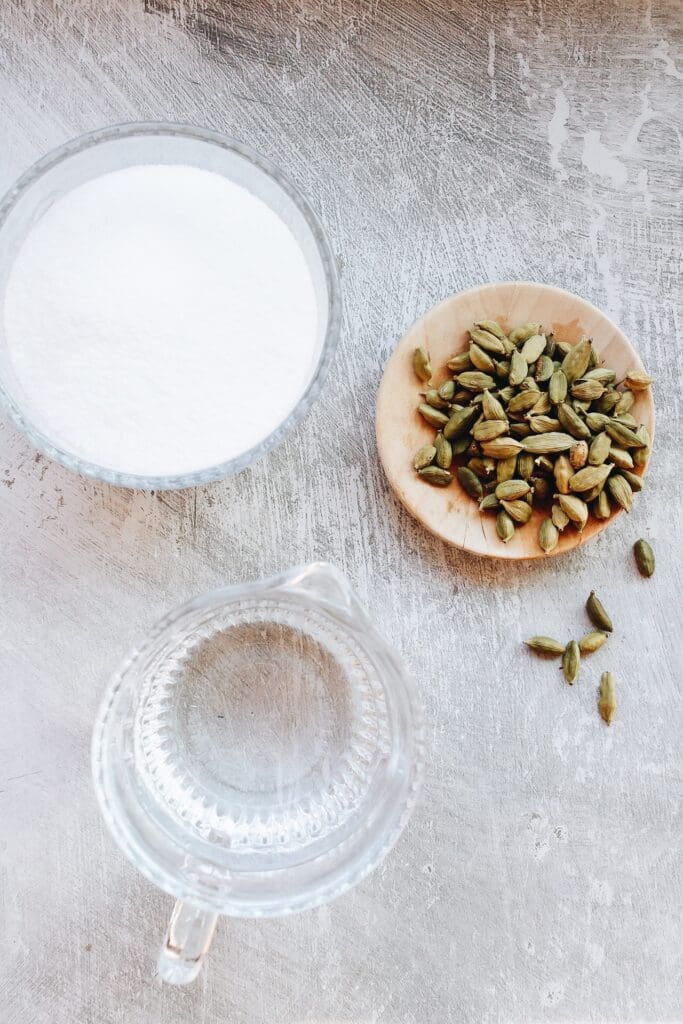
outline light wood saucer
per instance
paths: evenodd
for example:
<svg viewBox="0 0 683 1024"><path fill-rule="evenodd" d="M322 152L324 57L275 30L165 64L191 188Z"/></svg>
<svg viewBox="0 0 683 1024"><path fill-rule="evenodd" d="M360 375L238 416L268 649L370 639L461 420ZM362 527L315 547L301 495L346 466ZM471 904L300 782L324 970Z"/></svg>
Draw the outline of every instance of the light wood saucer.
<svg viewBox="0 0 683 1024"><path fill-rule="evenodd" d="M546 557L537 540L539 524L548 511L536 510L530 522L519 529L507 545L497 537L494 515L479 512L477 503L467 495L456 480L447 489L430 486L415 473L411 461L416 450L433 439L434 432L416 411L422 386L413 371L412 359L415 348L421 345L429 351L434 372L432 387L437 387L448 377L445 361L468 346L467 330L479 319L497 320L505 330L527 322L541 322L543 331L552 331L558 339L575 345L583 335L589 335L605 364L616 371L618 381L630 368L643 369L641 361L622 332L592 304L564 290L543 284L513 282L484 285L452 296L431 309L405 333L388 362L379 389L376 411L376 430L379 455L392 489L411 514L434 534L450 544L481 555L510 559ZM560 541L552 554L562 553L583 543L612 523L621 510L617 510L609 520L590 519L582 534L568 526L561 534ZM632 415L645 425L654 439L654 408L649 389L637 394Z"/></svg>

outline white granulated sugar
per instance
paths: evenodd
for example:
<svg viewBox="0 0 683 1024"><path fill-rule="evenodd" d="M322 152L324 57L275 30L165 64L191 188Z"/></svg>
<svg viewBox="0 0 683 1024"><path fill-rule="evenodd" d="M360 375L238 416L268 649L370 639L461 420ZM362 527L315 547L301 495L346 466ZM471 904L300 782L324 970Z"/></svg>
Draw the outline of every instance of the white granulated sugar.
<svg viewBox="0 0 683 1024"><path fill-rule="evenodd" d="M314 288L302 251L287 226L264 202L220 175L191 166L135 166L97 177L60 198L32 228L19 251L8 282L4 311L9 357L22 400L36 426L57 444L84 459L115 471L145 475L174 475L210 467L242 453L265 438L291 412L312 377L318 351L318 319Z"/></svg>

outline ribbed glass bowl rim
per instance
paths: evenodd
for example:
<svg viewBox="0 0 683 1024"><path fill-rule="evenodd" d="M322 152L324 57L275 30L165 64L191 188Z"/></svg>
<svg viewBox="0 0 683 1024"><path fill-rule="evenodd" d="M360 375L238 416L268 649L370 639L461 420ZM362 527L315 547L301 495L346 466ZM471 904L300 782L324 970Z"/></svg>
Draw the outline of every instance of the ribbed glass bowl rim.
<svg viewBox="0 0 683 1024"><path fill-rule="evenodd" d="M176 475L144 475L119 472L85 460L56 445L35 426L7 390L0 375L0 401L15 424L35 447L49 458L84 476L117 486L147 490L172 490L199 486L226 478L243 470L277 446L305 416L317 398L335 353L339 333L341 312L340 286L334 257L322 224L309 202L295 184L270 160L235 138L209 128L173 122L133 122L109 126L83 134L52 150L33 164L9 189L0 201L0 239L6 221L17 202L42 176L67 159L103 143L147 136L183 137L229 150L258 167L290 198L304 218L313 237L327 287L329 308L327 328L316 368L308 387L286 419L261 442L236 457L204 469ZM0 317L0 338L3 329Z"/></svg>

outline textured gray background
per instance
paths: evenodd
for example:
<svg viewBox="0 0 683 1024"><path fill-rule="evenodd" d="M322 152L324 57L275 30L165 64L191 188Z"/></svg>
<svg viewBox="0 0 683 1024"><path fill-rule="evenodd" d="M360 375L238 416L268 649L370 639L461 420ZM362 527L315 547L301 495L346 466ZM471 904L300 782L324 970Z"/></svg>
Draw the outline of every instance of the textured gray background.
<svg viewBox="0 0 683 1024"><path fill-rule="evenodd" d="M0 631L2 699L0 718L0 1017L9 1024L153 1024L161 1022L316 1024L683 1020L681 980L681 535L680 382L683 376L680 309L683 68L681 5L675 2L419 2L413 0L306 2L3 0L0 10L0 187L47 150L82 131L121 120L166 118L210 125L241 137L287 169L313 199L340 258L346 315L338 358L318 406L292 438L251 472L195 493L133 494L83 481L40 459L8 423L0 424ZM153 973L156 947L171 905L126 863L100 825L87 760L91 723L109 671L166 608L204 588L265 574L316 557L340 565L418 678L427 710L429 760L422 802L406 834L381 871L336 905L292 919L262 923L223 922L202 979L187 991L162 988ZM614 316L657 377L658 439L647 487L633 511L583 550L542 564L495 564L452 551L416 528L389 493L374 456L373 402L382 367L402 329L436 300L483 280L538 279L576 290ZM593 657L573 690L560 683L555 666L532 661L519 642L533 630L568 636L584 629L583 600L595 585L618 624L608 648ZM618 719L609 732L596 717L596 682L608 666L620 678ZM658 550L658 575L649 583L637 577L628 549L645 533ZM268 374L255 364L248 380Z"/></svg>

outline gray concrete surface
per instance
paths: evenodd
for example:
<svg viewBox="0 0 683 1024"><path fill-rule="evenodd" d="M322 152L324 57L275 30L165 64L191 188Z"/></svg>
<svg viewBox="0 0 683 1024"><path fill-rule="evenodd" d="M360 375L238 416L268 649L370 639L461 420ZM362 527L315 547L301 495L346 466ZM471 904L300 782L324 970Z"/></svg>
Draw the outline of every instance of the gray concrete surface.
<svg viewBox="0 0 683 1024"><path fill-rule="evenodd" d="M678 2L482 2L221 0L5 0L0 9L0 187L48 149L83 131L121 120L166 118L210 125L241 137L282 165L312 197L338 253L345 291L344 335L333 371L315 412L277 452L240 477L195 493L131 494L87 482L38 457L7 422L0 423L0 636L2 703L0 718L0 1016L6 1024L411 1024L683 1020L681 981L681 388L683 355L681 313L683 24ZM109 672L163 611L197 591L323 557L341 567L416 675L426 704L429 758L422 802L406 834L381 870L338 904L296 918L260 923L224 921L202 978L189 990L164 989L154 975L154 956L171 905L120 856L99 820L89 777L88 750L93 716ZM373 449L373 402L382 366L405 326L441 297L487 279L546 280L582 294L613 315L657 377L658 438L647 486L632 515L571 556L538 564L495 564L449 550L417 528L388 492ZM559 682L555 667L530 660L520 642L532 630L567 635L584 629L583 600L594 586L612 610L617 632L571 690ZM608 732L595 709L598 674L609 666L619 678L620 712ZM656 577L643 582L633 568L629 546L641 534L650 537L659 559Z"/></svg>

